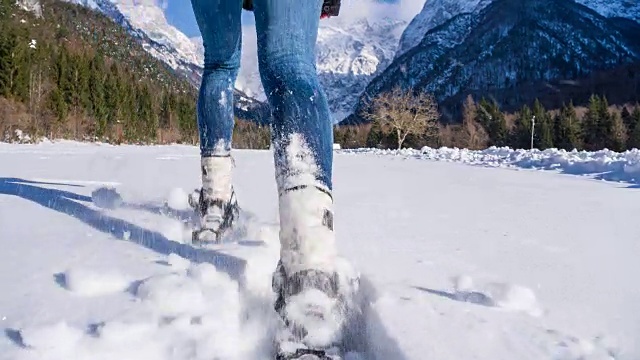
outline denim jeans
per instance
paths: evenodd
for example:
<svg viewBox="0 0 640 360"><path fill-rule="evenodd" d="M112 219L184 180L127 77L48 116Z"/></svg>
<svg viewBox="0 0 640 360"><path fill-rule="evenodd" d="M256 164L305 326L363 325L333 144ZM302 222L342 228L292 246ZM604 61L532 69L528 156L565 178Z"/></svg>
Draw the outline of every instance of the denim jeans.
<svg viewBox="0 0 640 360"><path fill-rule="evenodd" d="M316 186L331 191L332 187L333 136L332 121L325 93L318 81L315 64L315 47L323 0L254 0L254 13L257 33L258 61L261 80L271 108L271 127L277 183L280 191L299 186ZM197 106L197 117L200 134L200 148L202 156L228 156L231 150L234 121L233 112L233 90L240 64L242 0L191 0L195 16L203 38L205 52L204 71Z"/></svg>

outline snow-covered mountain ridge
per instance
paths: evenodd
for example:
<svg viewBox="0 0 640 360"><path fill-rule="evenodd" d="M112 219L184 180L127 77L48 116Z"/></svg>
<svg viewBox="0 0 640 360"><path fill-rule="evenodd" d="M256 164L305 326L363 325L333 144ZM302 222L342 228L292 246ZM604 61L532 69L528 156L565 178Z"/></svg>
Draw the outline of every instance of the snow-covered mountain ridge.
<svg viewBox="0 0 640 360"><path fill-rule="evenodd" d="M330 107L334 116L334 121L339 122L353 110L358 98L371 79L383 71L392 61L401 34L407 23L400 20L387 19L371 22L365 19L348 24L338 22L322 23L319 29L316 51L316 66L320 81L326 91ZM257 63L257 56L253 48L242 53L241 66L236 84L236 88L250 97L260 101L266 101ZM255 28L244 28L243 43L255 43ZM202 40L199 36L190 40L202 50Z"/></svg>
<svg viewBox="0 0 640 360"><path fill-rule="evenodd" d="M402 36L396 57L398 57L415 46L418 45L428 31L444 23L457 15L464 13L470 13L477 14L483 9L495 0L431 0L426 2L422 10L410 23L405 30ZM620 17L630 19L640 23L640 1L634 0L575 0L578 3L588 7L594 10L605 17ZM565 0L574 2L574 0Z"/></svg>
<svg viewBox="0 0 640 360"><path fill-rule="evenodd" d="M145 2L126 0L67 0L67 1L88 7L102 13L124 28L140 42L147 52L165 63L176 72L185 76L193 85L197 84L199 79L198 64L202 62L202 57L199 53L197 45L177 29L169 24L161 8L156 5L152 0Z"/></svg>
<svg viewBox="0 0 640 360"><path fill-rule="evenodd" d="M316 47L316 66L320 81L326 91L330 107L334 116L334 121L338 122L351 112L359 96L372 78L382 72L392 61L401 35L407 24L406 21L388 18L347 20L338 18L322 21L320 25ZM242 54L242 62L236 87L248 95L262 101L266 101L259 74L256 52L252 48ZM247 44L255 44L255 28L245 28L243 35Z"/></svg>
<svg viewBox="0 0 640 360"><path fill-rule="evenodd" d="M532 104L537 98L546 106L557 106L558 101L585 103L590 95L587 79L594 74L640 63L640 23L624 18L608 18L585 6L568 0L497 0L477 13L461 13L428 31L418 44L394 60L385 71L370 82L360 99L357 112L348 117L344 123L356 123L364 121L357 116L376 95L397 86L433 93L438 100L442 114L448 120L459 119L462 101L468 95L495 99L504 111L516 111L524 104ZM598 89L599 94L609 97L617 88L611 87ZM614 78L620 84L628 78L635 82L631 71L629 76ZM565 80L578 80L573 87L562 87ZM547 85L553 81L560 83L551 94ZM633 91L620 101L635 101Z"/></svg>
<svg viewBox="0 0 640 360"><path fill-rule="evenodd" d="M319 30L316 52L319 77L329 99L329 103L336 121L340 121L353 110L358 98L371 79L383 71L393 60L400 37L407 24L403 20L385 19L372 20L362 19L352 23L323 24Z"/></svg>

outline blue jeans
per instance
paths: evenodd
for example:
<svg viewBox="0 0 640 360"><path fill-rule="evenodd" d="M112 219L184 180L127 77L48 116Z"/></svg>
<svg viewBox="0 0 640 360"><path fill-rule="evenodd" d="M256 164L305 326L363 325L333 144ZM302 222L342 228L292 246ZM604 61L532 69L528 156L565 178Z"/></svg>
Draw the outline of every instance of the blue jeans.
<svg viewBox="0 0 640 360"><path fill-rule="evenodd" d="M331 191L332 187L333 135L331 115L325 93L318 81L315 64L315 47L323 0L254 0L254 14L256 24L259 68L261 79L272 113L271 129L277 180L280 192L296 186L318 186ZM242 39L241 24L242 0L191 0L196 19L203 37L205 53L204 70L197 108L201 156L227 156L231 150L231 142L234 123L233 110L233 90L240 64L240 56ZM312 166L300 166L300 158L313 160ZM303 152L297 144L300 139L306 146ZM313 172L313 177L309 176L300 172ZM309 184L311 178L315 184Z"/></svg>

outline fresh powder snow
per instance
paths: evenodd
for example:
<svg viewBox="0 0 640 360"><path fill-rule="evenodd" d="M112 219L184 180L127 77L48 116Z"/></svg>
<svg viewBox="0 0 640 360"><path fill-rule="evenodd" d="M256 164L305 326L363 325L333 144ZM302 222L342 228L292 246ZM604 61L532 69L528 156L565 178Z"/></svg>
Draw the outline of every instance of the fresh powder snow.
<svg viewBox="0 0 640 360"><path fill-rule="evenodd" d="M634 284L639 271L640 237L636 219L640 202L640 152L569 152L557 150L534 151L493 148L481 151L424 148L417 150L336 150L334 171L335 223L342 275L361 275L354 303L358 311L347 332L349 360L470 359L640 359L640 288ZM35 144L0 144L0 325L0 359L269 359L278 317L272 310L271 277L279 257L277 196L271 151L235 150L234 184L242 212L241 225L223 244L200 247L190 245L188 193L200 185L198 148L187 146L117 146L60 141Z"/></svg>

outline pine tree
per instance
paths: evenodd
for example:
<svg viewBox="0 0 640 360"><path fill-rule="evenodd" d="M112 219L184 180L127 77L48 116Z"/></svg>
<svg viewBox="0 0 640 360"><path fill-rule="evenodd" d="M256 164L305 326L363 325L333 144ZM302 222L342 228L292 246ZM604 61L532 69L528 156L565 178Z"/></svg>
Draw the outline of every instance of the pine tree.
<svg viewBox="0 0 640 360"><path fill-rule="evenodd" d="M3 34L6 29L7 20L11 18L10 17L11 13L15 6L15 1L9 0L0 0L0 30L2 30L1 34L2 32Z"/></svg>
<svg viewBox="0 0 640 360"><path fill-rule="evenodd" d="M52 110L56 117L57 123L55 127L57 128L64 124L66 120L68 113L68 107L65 101L64 96L60 88L55 88L50 92L49 104L49 108Z"/></svg>
<svg viewBox="0 0 640 360"><path fill-rule="evenodd" d="M11 74L10 70L12 66L12 60L11 53L12 45L11 40L8 33L0 32L0 96L7 97L9 96L11 89Z"/></svg>
<svg viewBox="0 0 640 360"><path fill-rule="evenodd" d="M138 135L143 139L152 139L156 137L158 120L154 108L153 100L151 94L147 85L145 84L138 89L138 121L139 119Z"/></svg>
<svg viewBox="0 0 640 360"><path fill-rule="evenodd" d="M118 70L117 65L113 63L106 75L104 90L104 98L106 109L106 120L107 126L112 126L120 121L120 112L122 101L122 97L123 93Z"/></svg>
<svg viewBox="0 0 640 360"><path fill-rule="evenodd" d="M616 127L614 116L609 110L609 106L607 98L603 96L600 102L598 111L599 111L600 126L597 127L597 136L600 140L601 146L598 148L605 148L612 149L618 146L618 139L615 138L614 131Z"/></svg>
<svg viewBox="0 0 640 360"><path fill-rule="evenodd" d="M568 106L563 104L561 111L555 119L555 128L554 135L555 133L554 143L557 148L569 151L581 148L580 139L580 128L578 118L573 104L571 101Z"/></svg>
<svg viewBox="0 0 640 360"><path fill-rule="evenodd" d="M462 127L459 135L461 147L462 146L469 149L481 149L486 148L488 141L488 135L484 127L477 122L478 114L478 108L472 96L468 95L463 106L463 116Z"/></svg>
<svg viewBox="0 0 640 360"><path fill-rule="evenodd" d="M372 125L368 134L366 141L366 146L372 148L377 148L381 146L384 135L381 125L379 121L373 121ZM342 137L342 143L344 143L344 137Z"/></svg>
<svg viewBox="0 0 640 360"><path fill-rule="evenodd" d="M512 147L522 149L529 149L531 146L531 134L532 122L533 114L530 108L525 104L523 106L516 119L514 128L512 134Z"/></svg>
<svg viewBox="0 0 640 360"><path fill-rule="evenodd" d="M11 95L15 94L16 84L20 66L19 57L15 55L19 53L19 47L18 38L12 30L11 32L2 35L0 47L0 95L7 97Z"/></svg>
<svg viewBox="0 0 640 360"><path fill-rule="evenodd" d="M633 131L634 124L633 123L631 114L626 106L623 106L622 110L621 111L621 118L624 124L628 130L629 134Z"/></svg>
<svg viewBox="0 0 640 360"><path fill-rule="evenodd" d="M506 120L496 101L488 102L483 97L477 108L478 122L485 128L489 138L489 145L500 146L506 146L508 139L508 132L506 124Z"/></svg>
<svg viewBox="0 0 640 360"><path fill-rule="evenodd" d="M585 150L593 151L601 148L601 142L599 138L600 117L600 100L599 96L593 95L590 97L588 109L583 119L583 138Z"/></svg>
<svg viewBox="0 0 640 360"><path fill-rule="evenodd" d="M92 108L91 93L90 81L91 77L91 62L89 57L85 55L80 55L82 56L77 56L77 71L76 75L78 96L78 101L79 107L87 112L90 112Z"/></svg>
<svg viewBox="0 0 640 360"><path fill-rule="evenodd" d="M176 98L174 94L170 92L165 92L162 96L162 100L160 109L159 120L159 127L162 129L167 129L171 128L174 124L174 116L176 105Z"/></svg>
<svg viewBox="0 0 640 360"><path fill-rule="evenodd" d="M637 103L631 115L631 122L633 129L630 133L627 143L627 148L630 149L637 148L635 149L640 149L640 105Z"/></svg>
<svg viewBox="0 0 640 360"><path fill-rule="evenodd" d="M483 96L477 106L476 117L476 121L482 125L489 133L489 129L491 120L490 108L490 104Z"/></svg>
<svg viewBox="0 0 640 360"><path fill-rule="evenodd" d="M91 60L88 87L91 112L95 120L95 136L101 138L105 136L107 132L108 122L108 111L105 90L106 84L104 70L104 64L101 56L96 56Z"/></svg>
<svg viewBox="0 0 640 360"><path fill-rule="evenodd" d="M73 67L68 50L63 46L59 48L59 52L57 55L57 60L55 66L55 81L61 100L65 105L65 113L69 113L73 106L75 97L74 94L75 89L71 75L73 72ZM62 120L66 122L66 119Z"/></svg>
<svg viewBox="0 0 640 360"><path fill-rule="evenodd" d="M342 135L342 133L340 125L334 125L333 128L333 138L334 143L339 144L342 146L343 146Z"/></svg>
<svg viewBox="0 0 640 360"><path fill-rule="evenodd" d="M543 106L537 98L534 103L533 110L533 114L535 118L534 147L540 149L545 149L553 147L553 125L550 117Z"/></svg>
<svg viewBox="0 0 640 360"><path fill-rule="evenodd" d="M178 115L178 119L180 126L180 130L183 141L188 142L192 142L195 140L197 133L197 127L195 101L186 97L182 97L177 101Z"/></svg>
<svg viewBox="0 0 640 360"><path fill-rule="evenodd" d="M610 134L610 138L608 146L609 149L615 151L620 152L624 151L626 147L627 137L627 130L622 120L620 115L618 113L614 113L611 117L611 127L608 131Z"/></svg>
<svg viewBox="0 0 640 360"><path fill-rule="evenodd" d="M13 56L15 64L15 68L13 88L11 90L12 94L20 101L28 104L29 98L29 88L31 76L31 69L33 61L32 58L32 50L28 47L26 39L20 35L18 38L18 44L14 50Z"/></svg>

